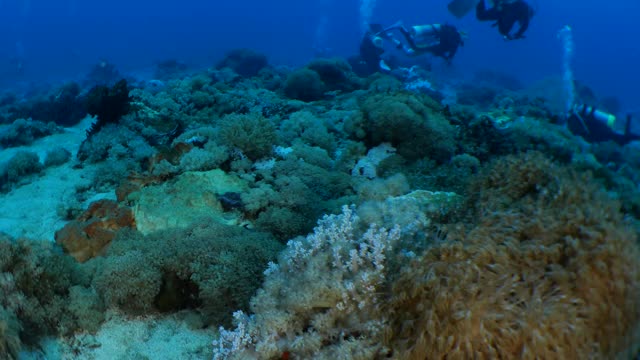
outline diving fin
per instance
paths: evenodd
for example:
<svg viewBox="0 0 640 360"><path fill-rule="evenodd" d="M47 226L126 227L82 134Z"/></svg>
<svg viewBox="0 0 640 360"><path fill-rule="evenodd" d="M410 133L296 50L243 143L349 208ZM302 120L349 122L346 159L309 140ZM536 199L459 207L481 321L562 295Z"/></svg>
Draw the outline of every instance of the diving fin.
<svg viewBox="0 0 640 360"><path fill-rule="evenodd" d="M478 0L452 0L447 6L450 13L456 17L461 18L465 16L472 10L477 6Z"/></svg>

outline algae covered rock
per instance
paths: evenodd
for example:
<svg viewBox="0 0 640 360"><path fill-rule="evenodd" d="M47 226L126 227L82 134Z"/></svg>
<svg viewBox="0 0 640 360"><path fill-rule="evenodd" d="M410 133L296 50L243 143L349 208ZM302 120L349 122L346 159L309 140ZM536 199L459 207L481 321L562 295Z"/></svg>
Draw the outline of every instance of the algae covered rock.
<svg viewBox="0 0 640 360"><path fill-rule="evenodd" d="M187 172L177 177L173 181L154 186L149 186L129 195L129 199L134 202L133 210L137 228L141 233L145 234L170 228L179 227L185 227L203 218L225 224L239 224L243 221L238 215L225 211L219 199L220 195L231 192L245 192L248 188L246 182L235 176L226 174L221 170L217 169L205 172Z"/></svg>
<svg viewBox="0 0 640 360"><path fill-rule="evenodd" d="M84 262L102 253L120 230L126 228L135 228L135 221L131 209L119 206L115 201L109 200L100 200L91 204L89 208L75 220L68 223L54 235L57 243L68 253L79 262Z"/></svg>
<svg viewBox="0 0 640 360"><path fill-rule="evenodd" d="M404 234L421 232L425 232L439 220L457 210L463 203L464 199L462 196L452 192L447 192L420 190L415 190L403 195L389 197L383 201L368 201L362 204L358 209L358 214L366 223L387 224L394 224L400 227Z"/></svg>

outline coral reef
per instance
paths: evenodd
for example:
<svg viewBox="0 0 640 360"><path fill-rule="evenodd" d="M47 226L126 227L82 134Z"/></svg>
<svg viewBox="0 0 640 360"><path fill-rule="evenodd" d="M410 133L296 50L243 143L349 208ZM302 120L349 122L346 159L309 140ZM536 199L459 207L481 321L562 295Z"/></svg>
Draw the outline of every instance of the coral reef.
<svg viewBox="0 0 640 360"><path fill-rule="evenodd" d="M347 203L353 193L352 186L352 178L347 172L337 171L333 167L333 161L324 150L300 144L296 144L289 153L280 153L281 159L267 164L256 171L257 180L248 192L242 194L242 199L245 206L245 213L249 219L255 219L258 227L274 233L278 238L285 241L295 236L307 233L312 229L316 219L324 213L332 213L337 211L341 205Z"/></svg>
<svg viewBox="0 0 640 360"><path fill-rule="evenodd" d="M489 69L482 69L474 73L473 80L474 83L484 83L488 85L498 86L499 87L507 90L514 91L520 90L524 88L522 82L516 77L512 75L503 73Z"/></svg>
<svg viewBox="0 0 640 360"><path fill-rule="evenodd" d="M360 124L356 125L363 128L365 132L365 141L368 146L373 147L385 142L391 143L397 150L398 154L410 160L426 157L442 162L449 160L455 149L454 138L454 131L449 123L438 111L440 106L425 95L418 95L400 93L392 95L380 94L366 97L362 105L363 117Z"/></svg>
<svg viewBox="0 0 640 360"><path fill-rule="evenodd" d="M22 345L19 335L20 329L20 324L15 314L7 310L3 307L0 307L0 358L9 360L18 358Z"/></svg>
<svg viewBox="0 0 640 360"><path fill-rule="evenodd" d="M363 86L362 81L354 74L348 62L341 58L334 58L332 59L316 59L307 64L306 68L310 69L318 74L324 85L326 91L334 91L349 92Z"/></svg>
<svg viewBox="0 0 640 360"><path fill-rule="evenodd" d="M62 248L79 262L84 262L102 253L120 230L126 228L131 228L135 229L135 221L131 209L118 207L118 204L110 200L101 200L91 204L89 208L75 220L68 223L55 234L55 240Z"/></svg>
<svg viewBox="0 0 640 360"><path fill-rule="evenodd" d="M245 359L630 358L637 353L640 336L640 291L637 236L640 216L640 148L636 142L622 147L613 143L589 144L560 125L552 83L526 90L508 76L490 72L478 73L473 84L439 78L435 70L413 67L359 79L344 59L315 59L301 68L271 67L263 55L243 49L230 52L216 67L198 71L173 60L158 64L156 78L133 79L87 89L72 85L35 88L0 98L0 121L7 122L24 109L25 118L2 126L0 180L4 231L46 238L49 227L57 228L55 243L0 238L0 357L32 350L37 358L91 358L113 352L111 357L134 358L164 352L160 358L208 357L203 349L205 336L216 336L215 358ZM91 118L66 130L55 124L72 124L82 111L98 118L90 128ZM64 354L49 353L44 337L51 336ZM165 351L175 341L181 351ZM596 97L585 88L582 97ZM24 215L39 205L35 216ZM193 347L184 345L193 336Z"/></svg>
<svg viewBox="0 0 640 360"><path fill-rule="evenodd" d="M71 158L71 153L67 150L61 147L60 147L49 150L46 154L44 160L44 167L58 166L67 163Z"/></svg>
<svg viewBox="0 0 640 360"><path fill-rule="evenodd" d="M17 119L10 125L4 125L0 126L0 145L4 148L14 147L28 145L32 144L37 139L61 132L61 129L53 123L45 123L40 121L29 119Z"/></svg>
<svg viewBox="0 0 640 360"><path fill-rule="evenodd" d="M0 234L0 248L2 256L0 258L0 320L2 331L0 346L2 356L11 356L23 347L33 346L42 335L66 335L81 328L92 332L103 320L103 310L102 303L93 290L88 287L77 264L69 257L65 255L50 242L17 240Z"/></svg>
<svg viewBox="0 0 640 360"><path fill-rule="evenodd" d="M303 68L294 71L288 75L283 88L285 95L290 98L307 102L319 100L323 98L325 90L325 86L320 75L311 69Z"/></svg>
<svg viewBox="0 0 640 360"><path fill-rule="evenodd" d="M329 132L332 130L332 124L328 123L329 121L315 115L311 112L307 110L292 112L280 123L279 130L280 137L290 145L295 141L301 141L308 145L315 146L323 149L330 153L336 150L337 146L335 136Z"/></svg>
<svg viewBox="0 0 640 360"><path fill-rule="evenodd" d="M491 164L472 182L467 210L471 220L451 225L445 238L427 238L419 255L409 252L407 234L414 233L419 237L429 222L424 220L391 232L378 231L374 224L363 236L359 229L366 225L347 207L341 216L323 218L313 235L290 241L276 264L270 264L263 287L252 301L253 316L235 313L237 328L233 331L221 330L221 338L215 342L214 358L270 359L282 356L321 359L342 356L355 359L395 358L416 359L449 357L460 358L586 358L628 358L638 350L640 279L639 251L636 234L620 213L618 203L601 190L591 178L556 165L538 153L527 153L520 156L506 157ZM441 202L437 196L424 203Z"/></svg>
<svg viewBox="0 0 640 360"><path fill-rule="evenodd" d="M87 112L85 103L86 99L79 84L71 82L53 89L42 95L35 96L27 101L18 103L9 107L9 118L13 120L18 119L27 119L29 118L46 123L54 123L60 126L69 127L77 124L86 116Z"/></svg>
<svg viewBox="0 0 640 360"><path fill-rule="evenodd" d="M17 152L5 163L0 163L0 191L4 192L8 192L14 187L29 181L33 176L38 174L42 171L43 167L37 154L29 151L22 150Z"/></svg>
<svg viewBox="0 0 640 360"><path fill-rule="evenodd" d="M238 151L243 155L252 160L256 160L264 157L270 155L273 147L276 143L277 137L275 127L271 121L258 114L230 114L219 120L218 127L219 131L218 140L221 144Z"/></svg>
<svg viewBox="0 0 640 360"><path fill-rule="evenodd" d="M623 218L618 204L596 186L593 180L557 166L539 154L529 153L518 157L507 157L492 164L476 182L470 208L476 219L463 230L450 231L447 241L431 248L410 263L394 283L390 302L392 347L397 357L409 359L451 357L462 358L587 358L628 358L636 352L640 315L638 309L640 269L637 260L639 255L636 234Z"/></svg>
<svg viewBox="0 0 640 360"><path fill-rule="evenodd" d="M379 294L384 286L387 264L386 256L399 241L399 229L386 230L372 226L364 233L359 228L359 220L353 209L346 206L340 216L326 217L320 221L314 233L305 238L291 240L279 258L278 264L270 263L264 285L252 301L252 310L258 315L250 318L240 312L233 314L238 326L234 332L221 329L221 338L215 342L214 359L266 359L279 358L289 353L298 358L328 359L333 358L370 359L382 356L389 351L379 341L384 331L384 317L381 312L373 313L382 300Z"/></svg>
<svg viewBox="0 0 640 360"><path fill-rule="evenodd" d="M225 58L217 65L218 70L226 67L231 69L242 77L252 77L258 75L259 72L269 64L266 56L250 49L235 49L226 54Z"/></svg>
<svg viewBox="0 0 640 360"><path fill-rule="evenodd" d="M115 123L123 116L129 112L130 108L129 88L126 80L121 80L111 87L105 86L96 86L90 90L87 96L87 112L98 119L98 123L94 126L94 131L99 130L104 124Z"/></svg>
<svg viewBox="0 0 640 360"><path fill-rule="evenodd" d="M129 88L126 80L122 79L112 87L101 85L93 87L89 92L87 96L87 112L98 119L87 132L87 137L81 145L77 155L79 160L85 160L91 157L95 157L90 145L90 140L104 128L108 126L117 124L123 116L127 114L131 109L130 103ZM102 156L98 159L105 159Z"/></svg>
<svg viewBox="0 0 640 360"><path fill-rule="evenodd" d="M312 61L303 68L295 70L288 75L283 87L284 93L289 98L308 102L320 100L330 93L338 93L351 92L364 86L364 82L353 72L349 63L342 59L338 58L332 59L317 59Z"/></svg>
<svg viewBox="0 0 640 360"><path fill-rule="evenodd" d="M482 109L486 109L490 107L494 101L498 94L498 89L489 86L485 86L465 85L458 91L457 98L459 104L468 105L472 105L477 106Z"/></svg>
<svg viewBox="0 0 640 360"><path fill-rule="evenodd" d="M186 172L178 175L169 182L141 184L126 195L118 196L132 207L138 231L144 234L163 231L175 227L183 228L203 218L213 221L230 225L244 225L244 220L238 215L224 212L223 205L219 199L220 195L230 192L243 193L247 191L248 186L245 180L231 174L227 174L219 169L209 170L210 171Z"/></svg>
<svg viewBox="0 0 640 360"><path fill-rule="evenodd" d="M230 323L231 314L228 309L246 309L250 298L261 282L261 272L269 261L273 259L281 247L270 235L245 229L241 227L219 224L209 221L200 221L187 228L172 228L144 236L137 232L122 232L111 244L104 257L92 259L89 263L96 268L93 284L108 306L119 308L135 314L152 311L172 312L185 309L195 309L201 312L206 324Z"/></svg>
<svg viewBox="0 0 640 360"><path fill-rule="evenodd" d="M170 59L159 62L156 66L154 74L154 79L165 80L176 78L188 74L188 66L184 63L175 59Z"/></svg>
<svg viewBox="0 0 640 360"><path fill-rule="evenodd" d="M85 77L84 84L85 86L90 87L100 86L111 87L123 78L122 74L120 72L117 68L115 64L103 59L91 67L91 68Z"/></svg>

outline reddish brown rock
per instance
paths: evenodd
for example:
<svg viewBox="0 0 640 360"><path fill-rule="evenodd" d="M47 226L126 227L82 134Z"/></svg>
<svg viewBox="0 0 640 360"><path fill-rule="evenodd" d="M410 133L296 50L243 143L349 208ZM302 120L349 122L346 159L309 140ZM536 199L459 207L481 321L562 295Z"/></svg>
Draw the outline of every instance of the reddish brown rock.
<svg viewBox="0 0 640 360"><path fill-rule="evenodd" d="M180 164L181 159L183 156L194 148L193 144L182 142L176 144L170 148L165 148L161 149L158 153L151 157L147 161L147 167L149 172L151 173L157 164L164 160L168 162L173 165L177 165Z"/></svg>
<svg viewBox="0 0 640 360"><path fill-rule="evenodd" d="M120 183L116 191L117 201L121 202L126 200L130 194L138 191L150 184L159 184L176 175L171 173L150 175L153 171L157 164L165 160L173 165L179 165L182 157L194 148L193 144L181 142L170 148L163 148L153 156L147 158L145 165L147 169L146 174L131 173L127 179Z"/></svg>
<svg viewBox="0 0 640 360"><path fill-rule="evenodd" d="M130 180L126 180L120 183L116 190L116 197L118 202L125 201L130 194L140 190L143 186L141 184Z"/></svg>
<svg viewBox="0 0 640 360"><path fill-rule="evenodd" d="M66 225L55 234L55 240L60 245L72 256L79 262L84 262L100 254L109 244L113 239L119 230L126 228L135 228L135 221L131 209L126 207L120 207L115 201L109 200L99 200L91 204L88 209L75 220Z"/></svg>

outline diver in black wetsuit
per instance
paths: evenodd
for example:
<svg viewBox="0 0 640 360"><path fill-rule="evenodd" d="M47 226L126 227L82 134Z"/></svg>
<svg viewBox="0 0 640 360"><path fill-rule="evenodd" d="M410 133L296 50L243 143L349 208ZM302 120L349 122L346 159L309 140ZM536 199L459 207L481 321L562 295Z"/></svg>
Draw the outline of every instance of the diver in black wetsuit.
<svg viewBox="0 0 640 360"><path fill-rule="evenodd" d="M631 133L630 131L631 121L631 115L627 115L624 132L617 131L614 127L616 120L614 115L598 110L593 107L585 105L576 105L567 118L567 126L573 134L581 136L587 141L593 143L612 141L622 146L627 144L632 141L640 140L640 135Z"/></svg>
<svg viewBox="0 0 640 360"><path fill-rule="evenodd" d="M529 4L522 0L508 1L510 0L496 0L495 4L492 8L486 9L485 0L480 0L476 7L476 16L479 21L496 21L492 26L497 26L500 33L507 40L524 39L524 33L528 28L530 20L534 14L534 10ZM511 35L511 30L517 21L519 24L519 29L515 34Z"/></svg>
<svg viewBox="0 0 640 360"><path fill-rule="evenodd" d="M402 50L407 56L418 56L429 52L435 56L441 57L450 63L455 55L459 46L464 46L463 35L455 26L444 24L431 24L429 25L423 25L413 26L408 29L401 25L397 26L398 30L402 33L407 42L408 46L404 46L399 42L394 40L396 47Z"/></svg>
<svg viewBox="0 0 640 360"><path fill-rule="evenodd" d="M399 22L385 29L379 24L371 24L369 30L365 34L360 45L359 57L348 60L357 74L367 76L376 72L390 72L391 68L382 57L384 53L384 42L388 41L394 44L397 49L401 50L407 55L413 57L428 53L444 58L449 64L455 55L459 46L464 46L463 35L455 26L436 24L412 26L408 30ZM406 41L406 46L392 35L393 30L400 30Z"/></svg>
<svg viewBox="0 0 640 360"><path fill-rule="evenodd" d="M365 66L368 74L374 74L372 73L383 71L387 72L391 70L389 66L385 62L382 57L385 51L384 48L384 36L382 27L378 25L371 25L370 30L367 31L361 40L359 52L359 63Z"/></svg>

